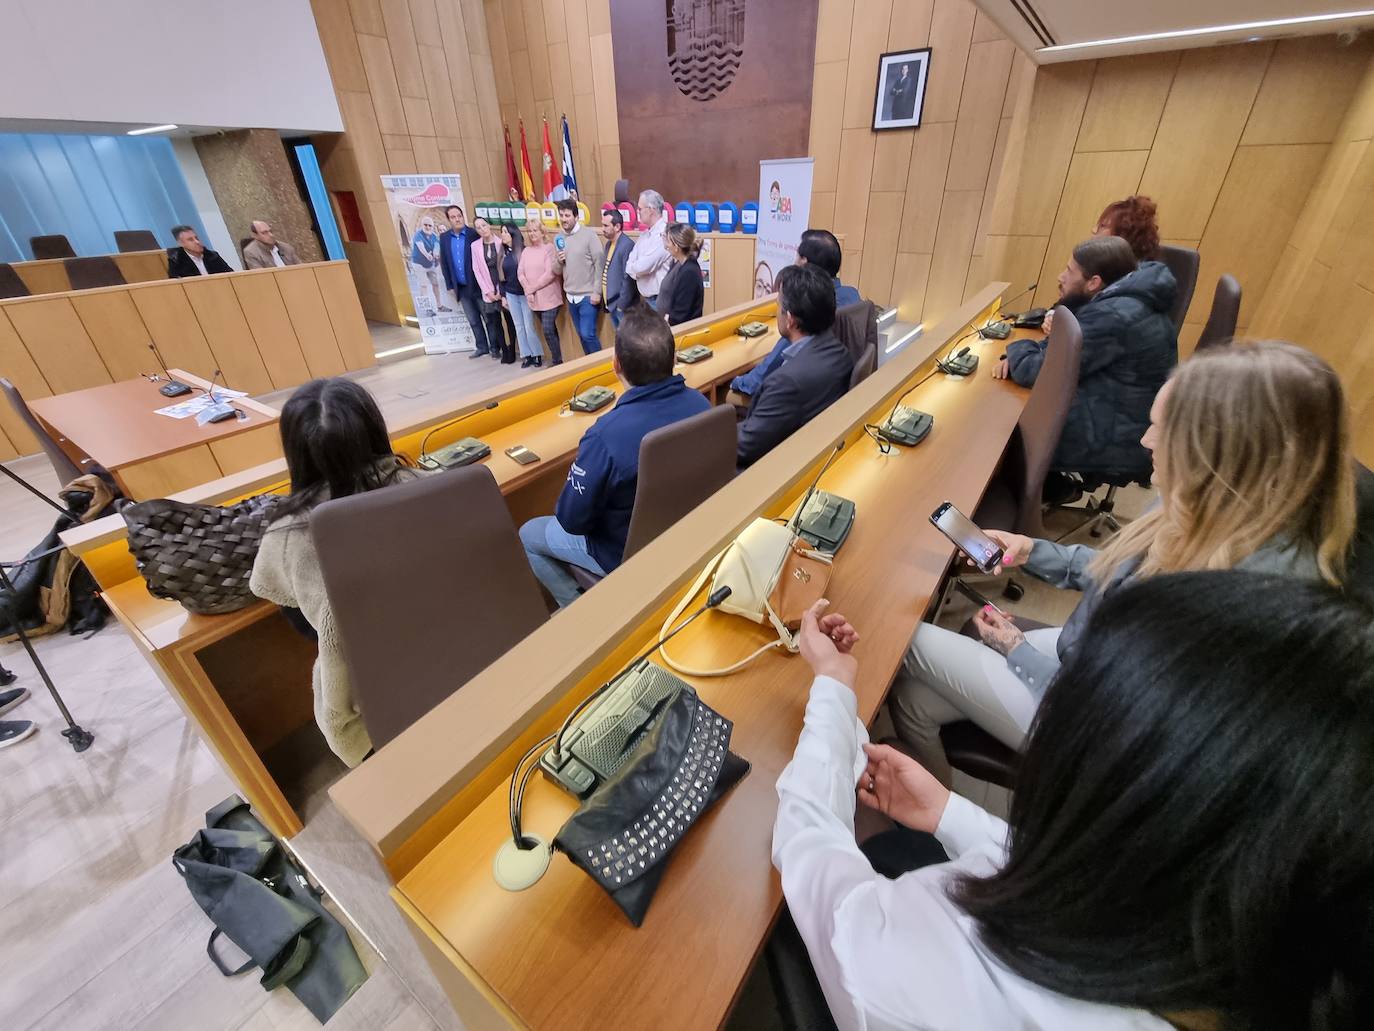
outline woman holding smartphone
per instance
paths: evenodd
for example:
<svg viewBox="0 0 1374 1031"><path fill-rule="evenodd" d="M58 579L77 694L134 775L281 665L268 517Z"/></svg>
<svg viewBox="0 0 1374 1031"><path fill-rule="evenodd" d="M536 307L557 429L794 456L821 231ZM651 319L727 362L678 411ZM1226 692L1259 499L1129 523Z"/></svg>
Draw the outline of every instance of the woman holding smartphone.
<svg viewBox="0 0 1374 1031"><path fill-rule="evenodd" d="M1003 549L1001 568L1019 568L1057 587L1085 592L1065 626L1023 632L997 611L987 607L974 617L982 643L928 623L914 635L892 693L891 711L898 733L928 770L947 785L952 775L939 735L943 724L969 719L1012 748L1019 749L1041 698L1063 661L1079 645L1092 610L1123 582L1160 573L1237 568L1341 585L1355 525L1353 471L1346 406L1338 377L1322 359L1292 344L1272 341L1208 349L1180 365L1156 397L1142 443L1152 454L1159 504L1126 528L1101 552L1083 545L1063 545L994 529L986 531Z"/></svg>

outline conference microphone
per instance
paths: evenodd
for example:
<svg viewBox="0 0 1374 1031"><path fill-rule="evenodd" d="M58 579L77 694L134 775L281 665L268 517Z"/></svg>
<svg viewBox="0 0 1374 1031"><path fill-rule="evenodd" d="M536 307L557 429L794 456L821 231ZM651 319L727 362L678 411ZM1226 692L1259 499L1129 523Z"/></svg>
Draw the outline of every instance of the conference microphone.
<svg viewBox="0 0 1374 1031"><path fill-rule="evenodd" d="M613 389L603 386L598 386L582 393L584 387L614 370L612 366L586 378L575 386L570 400L564 404L567 410L588 413L598 411L615 399L616 395Z"/></svg>
<svg viewBox="0 0 1374 1031"><path fill-rule="evenodd" d="M522 817L523 800L530 777L540 764L529 762L552 742L555 759L560 763L563 737L579 715L643 662L706 611L719 606L733 592L729 586L723 586L710 594L705 603L669 633L657 639L651 647L637 656L574 708L556 733L547 735L529 748L517 762L512 772L508 796L508 814L511 836L498 850L493 863L493 875L500 886L513 891L522 890L537 882L548 867L553 851L543 839L523 834Z"/></svg>
<svg viewBox="0 0 1374 1031"><path fill-rule="evenodd" d="M675 361L684 364L694 364L711 357L714 353L711 348L704 344L691 344L690 346L682 347L675 352ZM685 334L675 339L675 348L684 342L710 334L716 328L709 326Z"/></svg>
<svg viewBox="0 0 1374 1031"><path fill-rule="evenodd" d="M233 407L231 403L216 397L215 390L215 382L221 378L223 372L219 369L215 369L207 391L207 396L210 403L197 417L198 423L202 425L221 422L239 416L239 411Z"/></svg>
<svg viewBox="0 0 1374 1031"><path fill-rule="evenodd" d="M1014 296L1011 300L1000 305L1000 311L999 318L1006 317L1011 303L1019 300L1034 291L1038 286L1038 282L1030 284L1025 290Z"/></svg>
<svg viewBox="0 0 1374 1031"><path fill-rule="evenodd" d="M155 343L150 341L148 347L154 354L168 382L159 389L159 393L167 397L176 397L191 393L192 388L185 384L178 382L171 374L160 352Z"/></svg>
<svg viewBox="0 0 1374 1031"><path fill-rule="evenodd" d="M937 368L948 375L962 377L972 374L977 368L979 359L978 355L970 353L971 348L968 344L964 347L943 360L936 359Z"/></svg>
<svg viewBox="0 0 1374 1031"><path fill-rule="evenodd" d="M816 491L820 480L828 470L845 446L845 442L842 438L837 443L823 465L821 469L814 478L789 524L793 532L797 532L800 522L801 514Z"/></svg>
<svg viewBox="0 0 1374 1031"><path fill-rule="evenodd" d="M447 464L440 462L434 462L428 459L426 449L428 442L435 433L461 423L466 420L484 412L496 409L499 405L499 401L493 400L481 407L433 427L423 438L420 446L418 460L420 465L430 468L448 468L458 464L468 464L490 453L490 448L485 445L480 445L486 448L485 454L480 455L467 461Z"/></svg>

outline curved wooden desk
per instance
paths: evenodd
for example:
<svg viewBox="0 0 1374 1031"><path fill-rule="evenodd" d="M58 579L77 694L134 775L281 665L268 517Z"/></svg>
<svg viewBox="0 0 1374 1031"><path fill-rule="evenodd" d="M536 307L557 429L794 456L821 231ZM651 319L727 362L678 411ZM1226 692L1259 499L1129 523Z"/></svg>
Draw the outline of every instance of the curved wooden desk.
<svg viewBox="0 0 1374 1031"><path fill-rule="evenodd" d="M990 376L1001 342L974 343L981 368L966 380L937 375L912 391L906 402L935 415L935 429L922 445L882 455L861 427L884 417L894 401L931 369L933 357L996 310L1004 284L995 283L609 576L602 584L458 691L331 790L334 800L379 851L398 882L393 896L466 1025L572 1029L596 1026L706 1028L723 1023L781 905L780 886L769 859L777 776L790 758L800 729L810 675L801 658L771 653L735 676L691 679L708 702L735 722L732 747L754 765L751 774L696 826L674 855L643 926L635 930L593 881L559 856L539 883L522 893L505 893L491 878L491 860L507 835L507 778L516 755L556 726L571 707L651 643L663 619L702 565L755 517L790 513L838 440L847 444L821 486L857 502L855 526L837 560L828 597L860 629L859 715L873 719L914 630L936 599L953 551L927 518L943 500L972 512L999 462L1024 405L1028 391ZM724 665L767 640L761 629L739 618L711 612L674 640L673 655L691 664ZM550 839L574 809L574 800L536 776L525 799L525 828Z"/></svg>

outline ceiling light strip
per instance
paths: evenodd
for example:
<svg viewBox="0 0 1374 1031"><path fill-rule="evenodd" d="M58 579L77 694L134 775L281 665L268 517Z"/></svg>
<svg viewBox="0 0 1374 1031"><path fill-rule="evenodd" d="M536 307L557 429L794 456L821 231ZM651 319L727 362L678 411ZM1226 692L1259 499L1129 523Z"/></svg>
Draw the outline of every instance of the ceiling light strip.
<svg viewBox="0 0 1374 1031"><path fill-rule="evenodd" d="M131 136L135 136L167 131L178 129L178 125L172 124L166 124L164 125L150 126L133 130L128 130L126 134Z"/></svg>
<svg viewBox="0 0 1374 1031"><path fill-rule="evenodd" d="M1363 18L1374 17L1374 8L1334 13L1257 21L1134 35L1090 41L1061 44L1041 48L1037 53L1051 53L1101 47L1186 38L1232 32L1243 32Z"/></svg>

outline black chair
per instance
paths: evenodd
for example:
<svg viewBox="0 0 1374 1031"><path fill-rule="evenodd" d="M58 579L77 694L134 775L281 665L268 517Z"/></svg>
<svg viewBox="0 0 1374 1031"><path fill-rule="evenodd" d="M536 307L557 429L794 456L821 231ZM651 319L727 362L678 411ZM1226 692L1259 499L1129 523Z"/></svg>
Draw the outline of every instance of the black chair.
<svg viewBox="0 0 1374 1031"><path fill-rule="evenodd" d="M76 253L65 234L31 236L29 241L34 260L48 260L75 257Z"/></svg>
<svg viewBox="0 0 1374 1031"><path fill-rule="evenodd" d="M122 253L155 250L159 249L159 245L153 232L145 229L138 230L123 230L115 231L114 236L117 250Z"/></svg>
<svg viewBox="0 0 1374 1031"><path fill-rule="evenodd" d="M879 336L877 325L878 308L872 301L861 300L837 310L834 325L834 332L847 349L851 358L857 363L870 345L874 349L875 363Z"/></svg>
<svg viewBox="0 0 1374 1031"><path fill-rule="evenodd" d="M63 451L58 442L48 432L32 413L17 387L7 379L0 376L0 388L23 423L36 438L51 464L60 486L65 486L82 475L82 471L74 461Z"/></svg>
<svg viewBox="0 0 1374 1031"><path fill-rule="evenodd" d="M869 344L855 362L853 371L850 380L850 386L851 390L866 379L875 371L877 363L877 350L875 345Z"/></svg>
<svg viewBox="0 0 1374 1031"><path fill-rule="evenodd" d="M311 530L331 608L358 704L374 748L382 747L528 635L549 616L538 584L531 572L508 508L488 468L474 465L321 504L311 515ZM417 561L416 528L426 528L422 559Z"/></svg>
<svg viewBox="0 0 1374 1031"><path fill-rule="evenodd" d="M8 263L0 263L0 298L8 298L29 296L31 292L12 265Z"/></svg>
<svg viewBox="0 0 1374 1031"><path fill-rule="evenodd" d="M1234 337L1240 309L1242 293L1239 282L1231 274L1223 274L1218 281L1210 314L1196 345L1195 352L1226 343Z"/></svg>
<svg viewBox="0 0 1374 1031"><path fill-rule="evenodd" d="M1181 331L1188 310L1194 295L1200 266L1200 254L1195 250L1166 245L1161 248L1163 261L1174 275L1178 288L1176 298L1169 314L1176 332Z"/></svg>
<svg viewBox="0 0 1374 1031"><path fill-rule="evenodd" d="M1355 471L1357 502L1356 531L1347 565L1346 578L1347 591L1374 609L1374 473L1357 461Z"/></svg>
<svg viewBox="0 0 1374 1031"><path fill-rule="evenodd" d="M66 258L64 264L72 290L81 290L124 285L126 281L121 271L112 257L105 255L99 256Z"/></svg>
<svg viewBox="0 0 1374 1031"><path fill-rule="evenodd" d="M624 556L627 560L733 479L736 469L737 423L734 408L729 405L720 405L694 416L650 432L641 441L638 480ZM571 564L567 568L581 588L588 589L603 579L600 575Z"/></svg>

